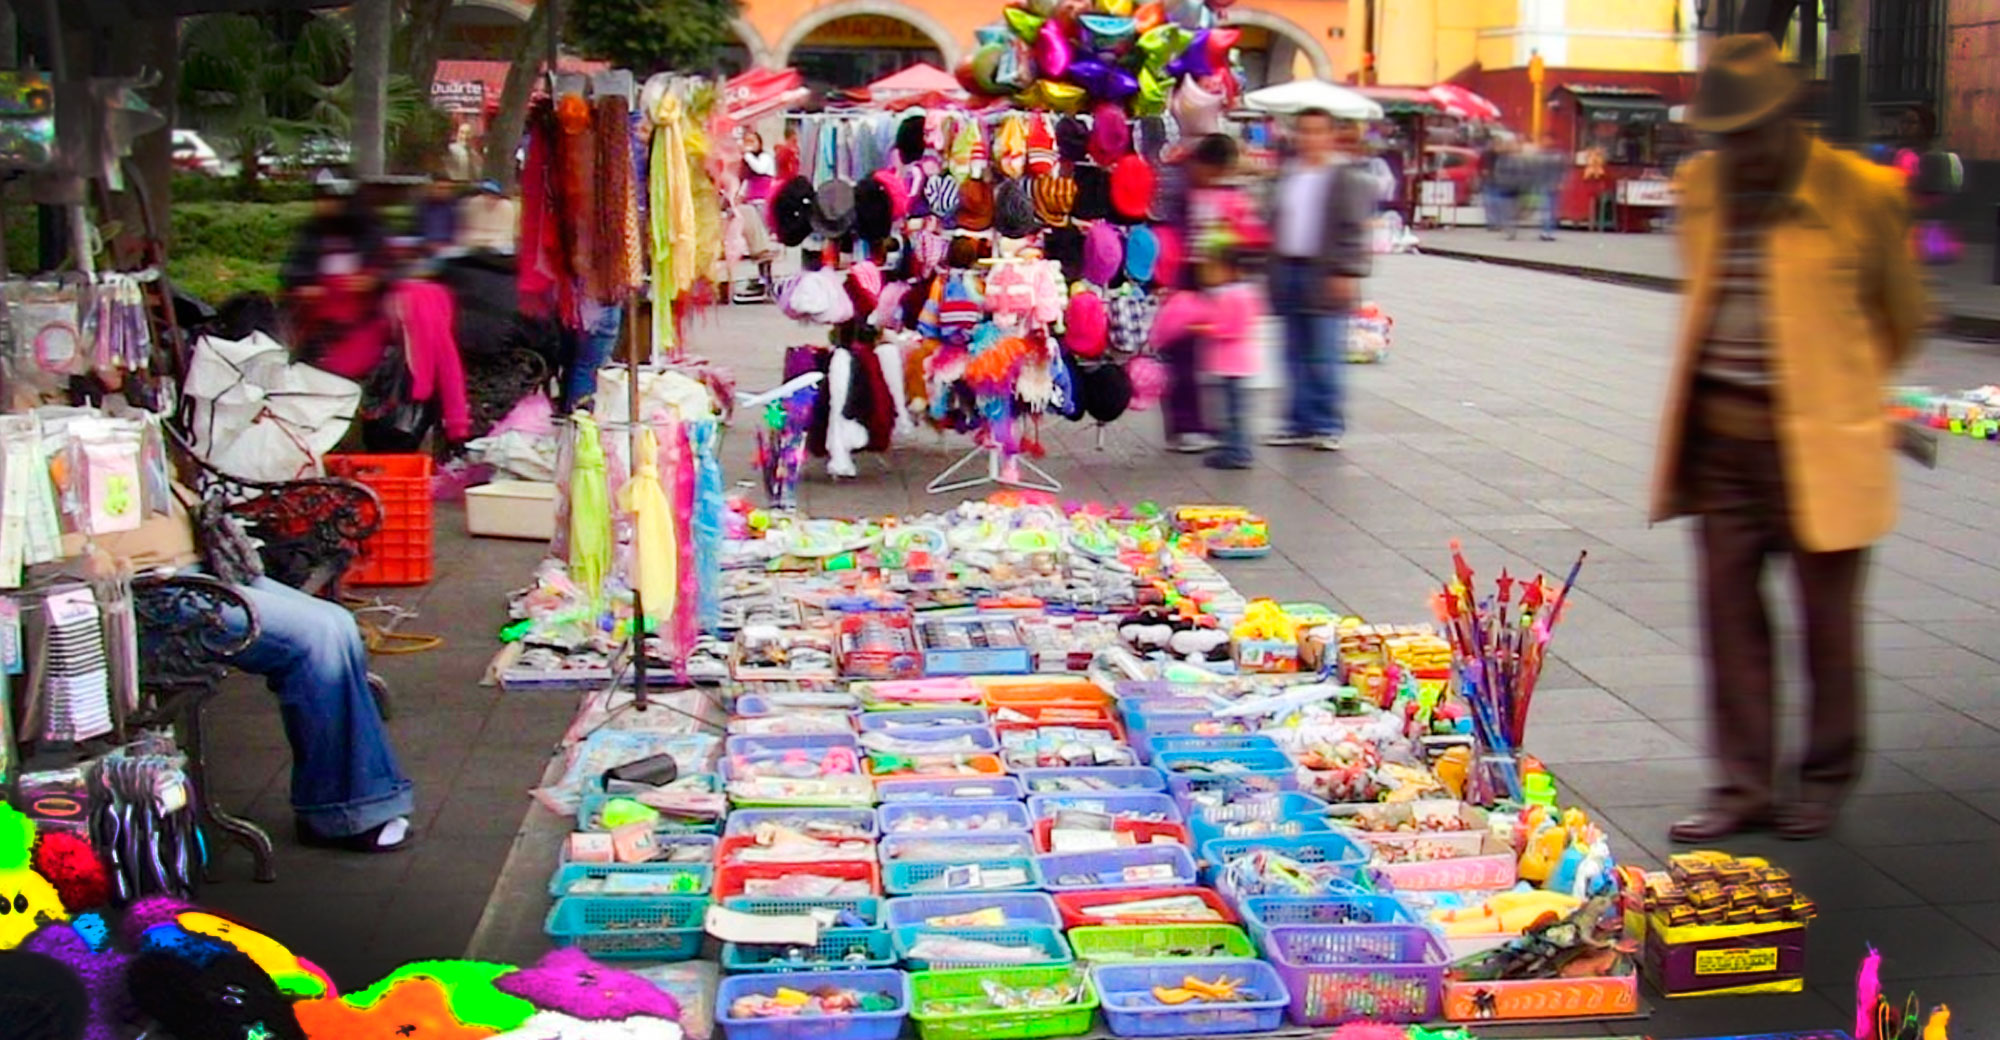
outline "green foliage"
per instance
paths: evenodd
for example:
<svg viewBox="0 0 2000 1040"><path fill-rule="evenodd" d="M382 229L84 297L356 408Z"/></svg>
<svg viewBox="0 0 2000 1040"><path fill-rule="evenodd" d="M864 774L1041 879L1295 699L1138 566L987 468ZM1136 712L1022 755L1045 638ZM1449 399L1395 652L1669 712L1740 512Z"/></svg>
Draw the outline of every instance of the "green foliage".
<svg viewBox="0 0 2000 1040"><path fill-rule="evenodd" d="M567 29L568 40L580 53L629 69L642 79L658 71L706 69L721 49L737 41L729 22L739 12L737 0L572 0Z"/></svg>
<svg viewBox="0 0 2000 1040"><path fill-rule="evenodd" d="M294 26L272 17L241 14L209 14L184 20L180 43L179 111L183 122L202 132L224 157L241 162L245 192L253 192L260 172L256 158L294 153L306 139L334 131L329 112L338 108L337 88L349 75L352 53L352 28L343 18L316 15Z"/></svg>
<svg viewBox="0 0 2000 1040"><path fill-rule="evenodd" d="M195 173L175 173L171 179L171 199L176 207L188 203L233 201L239 199L239 186L229 179ZM301 177L271 180L263 184L259 196L259 201L269 203L306 202L311 200L313 193L311 180Z"/></svg>
<svg viewBox="0 0 2000 1040"><path fill-rule="evenodd" d="M300 227L311 214L311 203L182 202L177 198L172 210L172 240L169 251L169 274L182 288L214 304L240 292L277 292L279 268Z"/></svg>
<svg viewBox="0 0 2000 1040"><path fill-rule="evenodd" d="M276 260L260 260L201 254L197 255L175 255L168 260L169 275L177 287L212 305L218 304L239 293L254 292L276 295L279 290L280 261Z"/></svg>

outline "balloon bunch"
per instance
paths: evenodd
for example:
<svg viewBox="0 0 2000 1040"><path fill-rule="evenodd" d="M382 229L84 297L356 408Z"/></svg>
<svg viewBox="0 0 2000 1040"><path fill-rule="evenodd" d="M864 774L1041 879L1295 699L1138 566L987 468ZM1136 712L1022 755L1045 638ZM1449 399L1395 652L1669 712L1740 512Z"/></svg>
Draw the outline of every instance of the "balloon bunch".
<svg viewBox="0 0 2000 1040"><path fill-rule="evenodd" d="M1164 115L1173 84L1189 80L1208 92L1234 100L1241 86L1231 60L1241 30L1216 25L1217 18L1234 0L1153 0L1139 5L1132 0L1009 0L1003 20L976 31L977 47L955 70L960 83L978 99L1010 98L1025 107L1075 113L1106 102L1122 105L1134 116Z"/></svg>

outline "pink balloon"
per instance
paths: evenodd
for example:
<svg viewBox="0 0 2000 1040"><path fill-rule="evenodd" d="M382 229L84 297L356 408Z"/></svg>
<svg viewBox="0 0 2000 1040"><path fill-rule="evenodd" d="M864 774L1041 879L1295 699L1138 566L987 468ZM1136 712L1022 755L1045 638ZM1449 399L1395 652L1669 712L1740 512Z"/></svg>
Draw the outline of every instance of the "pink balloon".
<svg viewBox="0 0 2000 1040"><path fill-rule="evenodd" d="M1070 67L1073 56L1070 41L1064 34L1062 25L1053 19L1044 23L1039 32L1035 46L1035 61L1043 77L1054 79L1064 78Z"/></svg>
<svg viewBox="0 0 2000 1040"><path fill-rule="evenodd" d="M1210 62L1217 67L1225 67L1228 63L1230 51L1236 47L1241 37L1241 30L1234 28L1217 28L1209 31L1207 41Z"/></svg>

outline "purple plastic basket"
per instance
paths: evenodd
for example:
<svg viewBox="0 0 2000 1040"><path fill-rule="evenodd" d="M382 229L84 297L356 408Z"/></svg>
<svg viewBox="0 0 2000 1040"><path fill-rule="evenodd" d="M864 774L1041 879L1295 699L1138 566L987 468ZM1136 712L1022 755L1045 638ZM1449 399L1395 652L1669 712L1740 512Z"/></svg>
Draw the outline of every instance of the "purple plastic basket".
<svg viewBox="0 0 2000 1040"><path fill-rule="evenodd" d="M1035 868L1041 887L1052 892L1089 891L1124 888L1193 886L1198 876L1194 861L1187 849L1180 845L1152 844L1112 850L1048 854L1035 858Z"/></svg>
<svg viewBox="0 0 2000 1040"><path fill-rule="evenodd" d="M1429 1022L1440 1014L1443 980L1451 959L1431 930L1418 925L1278 925L1264 932L1264 950L1290 992L1290 1018L1300 1026L1326 1026L1357 1020L1403 1023Z"/></svg>
<svg viewBox="0 0 2000 1040"><path fill-rule="evenodd" d="M1165 791L1165 780L1162 774L1149 767L1076 767L1019 769L1015 772L1028 793L1040 795L1080 795L1122 793L1160 793Z"/></svg>
<svg viewBox="0 0 2000 1040"><path fill-rule="evenodd" d="M1116 817L1154 818L1166 823L1183 823L1184 819L1179 805L1166 794L1141 792L1093 792L1089 793L1031 795L1027 801L1029 815L1037 821L1051 818L1063 811L1097 812Z"/></svg>
<svg viewBox="0 0 2000 1040"><path fill-rule="evenodd" d="M716 1022L729 1040L898 1040L910 1010L911 994L908 975L898 970L845 971L835 974L815 972L744 974L723 978L715 999ZM730 1008L738 998L753 995L771 995L781 988L810 992L829 983L861 992L885 992L894 996L898 1007L888 1012L860 1012L837 1016L801 1016L765 1019L730 1018Z"/></svg>
<svg viewBox="0 0 2000 1040"><path fill-rule="evenodd" d="M883 926L889 928L923 925L933 918L957 917L990 909L998 909L1006 926L1039 925L1061 928L1061 917L1053 899L1045 893L973 893L922 895L890 898L884 906Z"/></svg>
<svg viewBox="0 0 2000 1040"><path fill-rule="evenodd" d="M876 783L876 793L883 804L929 802L942 799L971 799L991 801L1019 801L1024 795L1022 784L1016 777L1004 775L987 775L936 779L883 779Z"/></svg>
<svg viewBox="0 0 2000 1040"><path fill-rule="evenodd" d="M776 809L739 809L731 812L724 823L723 837L733 837L753 834L760 823L773 823L803 831L815 824L837 824L851 826L860 830L870 839L880 835L874 810L864 808L842 809L820 808L811 809L780 808Z"/></svg>
<svg viewBox="0 0 2000 1040"><path fill-rule="evenodd" d="M1127 964L1102 964L1092 970L1099 990L1102 1010L1110 1032L1119 1037L1175 1037L1270 1033L1279 1029L1290 998L1286 985L1273 966L1259 960L1231 958L1227 959L1176 959ZM1164 1005L1152 996L1155 987L1176 987L1188 975L1211 979L1221 976L1240 979L1259 999L1225 1003L1192 1002L1180 1005Z"/></svg>
<svg viewBox="0 0 2000 1040"><path fill-rule="evenodd" d="M901 733L914 731L920 733L933 728L952 726L990 726L990 720L985 710L979 707L964 707L886 712L864 712L858 716L857 727L861 733L880 732Z"/></svg>
<svg viewBox="0 0 2000 1040"><path fill-rule="evenodd" d="M968 799L955 801L903 802L882 805L876 810L881 834L921 833L987 833L1031 831L1032 823L1023 804L1017 801Z"/></svg>

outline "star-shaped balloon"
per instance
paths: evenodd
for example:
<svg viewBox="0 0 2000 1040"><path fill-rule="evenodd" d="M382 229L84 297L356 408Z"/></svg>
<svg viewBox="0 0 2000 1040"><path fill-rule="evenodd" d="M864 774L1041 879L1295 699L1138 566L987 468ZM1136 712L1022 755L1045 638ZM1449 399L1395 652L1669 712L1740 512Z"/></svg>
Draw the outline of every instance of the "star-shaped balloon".
<svg viewBox="0 0 2000 1040"><path fill-rule="evenodd" d="M1138 6L1133 14L1136 31L1143 40L1144 35L1166 23L1166 12L1163 4L1157 1Z"/></svg>
<svg viewBox="0 0 2000 1040"><path fill-rule="evenodd" d="M1138 38L1137 46L1143 57L1143 66L1157 72L1162 72L1170 62L1181 54L1189 45L1194 36L1190 31L1178 25L1169 23L1155 27Z"/></svg>
<svg viewBox="0 0 2000 1040"><path fill-rule="evenodd" d="M1128 44L1136 36L1136 22L1129 16L1118 16L1099 14L1085 14L1079 19L1092 49L1116 51Z"/></svg>
<svg viewBox="0 0 2000 1040"><path fill-rule="evenodd" d="M1134 0L1098 0L1097 8L1105 14L1116 16L1130 16L1134 11Z"/></svg>
<svg viewBox="0 0 2000 1040"><path fill-rule="evenodd" d="M1166 66L1165 71L1173 78L1188 76L1200 77L1208 75L1214 70L1208 47L1209 30L1204 29L1196 32L1186 48Z"/></svg>

